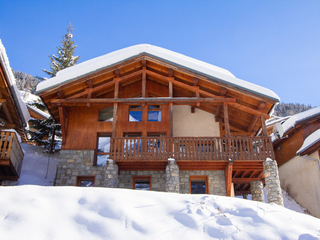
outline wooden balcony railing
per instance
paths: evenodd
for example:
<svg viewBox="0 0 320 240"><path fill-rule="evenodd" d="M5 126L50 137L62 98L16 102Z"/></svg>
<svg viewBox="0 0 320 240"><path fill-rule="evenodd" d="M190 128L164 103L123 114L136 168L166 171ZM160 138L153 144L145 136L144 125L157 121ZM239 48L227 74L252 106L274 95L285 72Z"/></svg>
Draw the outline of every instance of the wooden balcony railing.
<svg viewBox="0 0 320 240"><path fill-rule="evenodd" d="M15 175L20 176L22 164L22 162L24 155L17 137L15 132L7 131L1 131L0 134L0 155L1 167L8 167L7 173L12 176Z"/></svg>
<svg viewBox="0 0 320 240"><path fill-rule="evenodd" d="M233 161L242 160L264 160L268 157L274 159L274 155L273 151L272 142L269 137L122 137L112 137L110 144L110 157L115 160L127 161L148 160L166 160L169 158L173 158L177 160L198 160L202 161L227 160L232 159Z"/></svg>

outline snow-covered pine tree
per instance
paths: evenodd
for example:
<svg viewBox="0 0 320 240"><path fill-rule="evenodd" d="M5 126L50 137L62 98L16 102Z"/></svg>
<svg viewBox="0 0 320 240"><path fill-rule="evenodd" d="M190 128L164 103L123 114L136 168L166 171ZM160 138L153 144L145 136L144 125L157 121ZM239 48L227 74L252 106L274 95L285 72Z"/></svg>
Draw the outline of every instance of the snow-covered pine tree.
<svg viewBox="0 0 320 240"><path fill-rule="evenodd" d="M27 132L30 137L29 136L29 141L35 142L38 144L43 146L45 150L45 152L51 153L55 152L56 149L59 149L58 145L61 145L61 139L62 137L61 128L60 124L56 124L51 115L49 118L45 119L39 119L31 118L29 121L29 128ZM42 111L46 109L45 105L41 102L35 102L31 104L28 105L38 108Z"/></svg>
<svg viewBox="0 0 320 240"><path fill-rule="evenodd" d="M76 64L80 57L78 56L74 56L75 52L75 48L78 46L73 43L75 43L72 39L73 36L72 31L73 33L73 28L71 24L67 27L67 32L63 37L62 42L62 46L57 47L57 56L53 54L49 56L50 60L50 65L51 71L45 69L41 69L51 77L54 77L58 71L74 65Z"/></svg>

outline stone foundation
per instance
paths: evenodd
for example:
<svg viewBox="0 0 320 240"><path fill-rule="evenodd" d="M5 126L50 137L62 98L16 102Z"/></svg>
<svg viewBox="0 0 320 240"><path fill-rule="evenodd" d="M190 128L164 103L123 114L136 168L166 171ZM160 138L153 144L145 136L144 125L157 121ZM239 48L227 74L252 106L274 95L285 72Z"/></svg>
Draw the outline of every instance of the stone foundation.
<svg viewBox="0 0 320 240"><path fill-rule="evenodd" d="M57 170L55 180L55 186L75 186L76 184L77 176L95 176L95 187L117 187L117 183L118 181L117 177L118 173L118 166L110 162L105 166L93 166L94 154L94 150L60 150L60 158L59 162L57 166Z"/></svg>
<svg viewBox="0 0 320 240"><path fill-rule="evenodd" d="M275 203L279 205L283 206L283 200L280 183L278 170L277 163L275 160L267 159L267 160L263 162L266 190L267 188L268 202L271 203Z"/></svg>
<svg viewBox="0 0 320 240"><path fill-rule="evenodd" d="M250 187L252 196L252 200L255 201L264 202L264 200L263 185L262 181L256 180L258 181L254 181L250 182Z"/></svg>
<svg viewBox="0 0 320 240"><path fill-rule="evenodd" d="M226 192L225 177L224 171L180 171L179 174L180 189L179 193L190 193L190 185L189 176L196 175L208 176L208 177L209 194L219 195L224 196L226 196Z"/></svg>

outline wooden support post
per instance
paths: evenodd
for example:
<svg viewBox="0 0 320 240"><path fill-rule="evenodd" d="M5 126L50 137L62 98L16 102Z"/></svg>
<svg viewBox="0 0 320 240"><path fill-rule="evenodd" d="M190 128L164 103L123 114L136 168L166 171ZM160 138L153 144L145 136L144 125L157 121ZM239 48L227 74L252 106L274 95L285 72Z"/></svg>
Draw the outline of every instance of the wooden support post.
<svg viewBox="0 0 320 240"><path fill-rule="evenodd" d="M220 118L221 108L222 110L222 105L219 105L216 110L215 117L216 122L219 122ZM227 89L225 88L221 88L220 92L220 96L225 96L227 91Z"/></svg>
<svg viewBox="0 0 320 240"><path fill-rule="evenodd" d="M173 85L172 81L169 81L169 97L171 97L172 99L173 95Z"/></svg>
<svg viewBox="0 0 320 240"><path fill-rule="evenodd" d="M268 136L267 130L265 117L262 115L261 115L260 119L261 117L261 123L263 136Z"/></svg>
<svg viewBox="0 0 320 240"><path fill-rule="evenodd" d="M248 127L248 132L251 132L253 130L256 123L259 118L259 116L254 116L251 121L250 125ZM264 107L265 109L266 103L262 101L261 101L258 108L257 109L258 111L263 112Z"/></svg>
<svg viewBox="0 0 320 240"><path fill-rule="evenodd" d="M169 104L169 108L170 122L170 137L173 137L173 104L171 101Z"/></svg>
<svg viewBox="0 0 320 240"><path fill-rule="evenodd" d="M223 106L224 106L224 117L225 129L225 133L226 137L230 137L230 128L229 121L228 108L228 104L225 102Z"/></svg>
<svg viewBox="0 0 320 240"><path fill-rule="evenodd" d="M118 103L114 103L113 112L113 117L112 132L112 137L116 137L117 120L117 115Z"/></svg>
<svg viewBox="0 0 320 240"><path fill-rule="evenodd" d="M228 161L228 163L225 170L225 176L226 188L226 192L227 196L231 196L231 192L232 178L233 162L234 161Z"/></svg>
<svg viewBox="0 0 320 240"><path fill-rule="evenodd" d="M59 105L58 106L59 110L60 122L61 126L62 138L62 144L65 144L66 142L67 132L65 118L65 112L64 108L61 104Z"/></svg>
<svg viewBox="0 0 320 240"><path fill-rule="evenodd" d="M119 90L119 83L118 79L115 79L115 85L114 94L114 98L118 98Z"/></svg>
<svg viewBox="0 0 320 240"><path fill-rule="evenodd" d="M88 87L88 92L87 97L88 99L92 98L92 81L91 80L87 80L86 83ZM90 103L87 103L87 107L90 107Z"/></svg>

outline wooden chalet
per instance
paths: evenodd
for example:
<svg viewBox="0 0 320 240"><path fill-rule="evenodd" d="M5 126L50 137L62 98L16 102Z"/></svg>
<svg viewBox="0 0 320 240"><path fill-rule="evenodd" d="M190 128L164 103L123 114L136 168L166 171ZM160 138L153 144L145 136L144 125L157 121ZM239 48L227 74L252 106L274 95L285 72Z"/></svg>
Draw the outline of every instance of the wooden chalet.
<svg viewBox="0 0 320 240"><path fill-rule="evenodd" d="M96 173L106 164L107 159L112 159L118 167L119 178L118 187L135 187L135 182L147 182L153 190L166 190L158 186L160 181L154 174L164 172L170 158L175 159L181 173L187 173L191 185L183 187L191 191L193 180L205 181L205 185L201 185L207 193L213 193L214 177L215 173L223 173L222 195L245 194L250 193L250 181L265 179L262 162L269 158L274 158L271 138L267 134L265 122L279 98L272 91L237 78L226 70L162 48L149 45L136 45L82 63L59 72L57 76L38 85L37 92L57 122L61 123L63 140L61 154L67 157L59 163L56 185L77 185L82 178L86 181L95 181L93 185L102 186L102 180L97 179ZM94 153L87 160L82 157L85 152L78 157L72 157L80 151L89 151ZM130 184L123 182L126 176L130 176ZM83 165L76 169L75 164L82 161ZM256 136L261 128L264 136ZM181 179L179 189L183 188ZM91 169L85 172L82 168ZM73 165L66 165L69 161Z"/></svg>
<svg viewBox="0 0 320 240"><path fill-rule="evenodd" d="M292 116L282 123L283 135L280 139L273 136L273 144L275 155L279 168L279 175L282 188L302 206L308 210L313 215L320 218L320 136L320 106Z"/></svg>
<svg viewBox="0 0 320 240"><path fill-rule="evenodd" d="M4 47L0 40L0 139L1 137L0 146L0 181L5 180L17 180L20 175L22 163L24 155L19 141L26 141L25 128L30 117L23 102L20 97L19 92L15 84L15 79L13 75L12 70L9 65L9 62Z"/></svg>

